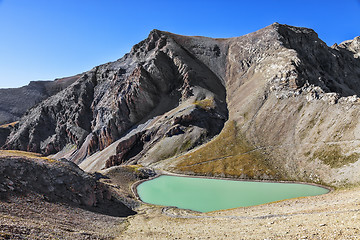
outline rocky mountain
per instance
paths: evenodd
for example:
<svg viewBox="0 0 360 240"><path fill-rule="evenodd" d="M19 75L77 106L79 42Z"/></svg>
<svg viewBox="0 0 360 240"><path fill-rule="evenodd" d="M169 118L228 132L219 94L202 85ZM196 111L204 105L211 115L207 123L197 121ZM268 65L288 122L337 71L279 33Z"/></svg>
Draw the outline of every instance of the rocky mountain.
<svg viewBox="0 0 360 240"><path fill-rule="evenodd" d="M96 67L85 73L70 86L40 103L25 114L7 139L4 148L37 152L57 158L64 157L78 164L87 171L94 171L122 164L141 164L145 166L195 174L262 179L266 178L310 181L333 185L352 184L360 181L358 173L360 169L359 128L360 61L359 54L359 37L328 48L313 30L274 23L266 28L240 37L225 39L182 36L154 29L146 39L133 47L131 51L119 60Z"/></svg>
<svg viewBox="0 0 360 240"><path fill-rule="evenodd" d="M225 88L221 79L174 40L162 32L154 30L146 40L134 46L131 52L115 62L109 63L95 68L81 76L76 82L60 93L49 98L36 106L23 117L18 127L9 137L6 148L40 152L47 155L58 152L69 144L77 145L77 151L73 156L73 160L78 163L85 157L105 148L125 134L136 125L144 125L143 129L138 129L125 144L128 151L112 158L107 165L119 164L136 156L144 149L153 148L160 144L171 144L167 141L162 141L164 136L169 137L180 134L182 139L178 139L173 148L163 153L165 157L175 153L174 149L178 147L179 152L184 151L210 138L219 132L227 117Z"/></svg>
<svg viewBox="0 0 360 240"><path fill-rule="evenodd" d="M339 46L335 45L334 44L333 48L338 47L339 47L354 53L354 57L357 58L359 58L360 56L360 38L359 36L353 39L354 40L349 40L342 42Z"/></svg>
<svg viewBox="0 0 360 240"><path fill-rule="evenodd" d="M18 152L14 152L0 151L0 200L12 199L15 195L26 196L30 194L35 194L41 196L41 199L52 202L61 202L75 206L82 207L94 211L109 215L118 216L127 216L135 213L116 198L113 190L107 185L98 181L98 177L84 172L75 164L64 159L58 161L30 154Z"/></svg>
<svg viewBox="0 0 360 240"><path fill-rule="evenodd" d="M53 81L32 81L26 86L18 88L14 88L0 89L0 125L12 122L18 121L26 111L32 107L36 104L42 101L48 97L53 95L64 89L74 82L79 78L79 74L71 77L56 79Z"/></svg>

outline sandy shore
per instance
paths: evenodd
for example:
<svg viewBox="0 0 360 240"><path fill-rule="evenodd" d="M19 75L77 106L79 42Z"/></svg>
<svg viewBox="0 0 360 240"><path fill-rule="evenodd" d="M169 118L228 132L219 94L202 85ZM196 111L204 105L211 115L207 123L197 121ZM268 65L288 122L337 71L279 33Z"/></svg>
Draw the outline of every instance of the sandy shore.
<svg viewBox="0 0 360 240"><path fill-rule="evenodd" d="M239 208L208 213L200 213L184 210L170 208L166 208L144 204L139 210L139 214L128 218L128 226L117 239L360 239L360 187L348 190L336 190L324 195L286 200L257 206Z"/></svg>

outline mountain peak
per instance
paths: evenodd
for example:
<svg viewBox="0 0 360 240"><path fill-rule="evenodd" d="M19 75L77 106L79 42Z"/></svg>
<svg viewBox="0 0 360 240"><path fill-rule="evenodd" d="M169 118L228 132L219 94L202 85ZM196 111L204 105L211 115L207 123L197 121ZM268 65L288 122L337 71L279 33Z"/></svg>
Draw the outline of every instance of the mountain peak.
<svg viewBox="0 0 360 240"><path fill-rule="evenodd" d="M346 49L351 52L354 53L354 57L359 58L360 58L360 36L358 36L354 38L355 39L345 41L339 44L338 46L344 49Z"/></svg>
<svg viewBox="0 0 360 240"><path fill-rule="evenodd" d="M236 144L244 144L243 148L234 148L229 152L218 149L219 158L224 160L204 164L215 174L233 174L246 177L259 177L262 173L241 172L246 161L252 162L252 158L245 160L236 156L245 156L242 150L259 149L263 146L285 146L275 152L270 152L269 165L280 169L295 165L289 159L305 155L306 144L314 142L320 143L334 139L321 131L329 128L332 122L309 133L314 125L306 129L307 117L312 111L320 112L331 104L336 105L332 111L339 112L342 104L356 104L360 93L360 70L359 61L353 56L357 49L359 38L342 43L341 48L329 48L312 29L274 23L264 28L243 36L225 39L178 35L154 29L147 38L134 46L129 54L114 62L96 67L82 75L72 84L28 111L12 131L5 144L5 148L33 151L50 154L56 153L57 158L66 157L89 171L97 171L103 168L121 164L140 164L147 166L163 160L178 156L208 141L221 132L226 121L235 122L230 132L239 132L224 138L229 139L240 137ZM289 150L287 142L295 143L300 146ZM294 177L306 164L300 164L295 170ZM324 121L330 115L336 120L336 115L323 114ZM207 174L189 166L192 170ZM236 171L228 166L237 166ZM320 117L314 116L314 123ZM353 122L358 121L349 115ZM203 165L195 162L193 166ZM338 135L334 129L333 136ZM347 131L341 128L338 132ZM215 172L219 169L225 172Z"/></svg>

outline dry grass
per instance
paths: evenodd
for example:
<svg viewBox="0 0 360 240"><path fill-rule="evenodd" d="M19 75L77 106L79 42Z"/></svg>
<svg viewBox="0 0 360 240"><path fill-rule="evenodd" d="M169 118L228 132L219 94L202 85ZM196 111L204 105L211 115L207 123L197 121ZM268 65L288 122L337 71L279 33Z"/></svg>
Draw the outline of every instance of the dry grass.
<svg viewBox="0 0 360 240"><path fill-rule="evenodd" d="M126 165L123 167L131 171L132 172L136 173L140 170L138 169L144 166L141 165L140 164L136 165Z"/></svg>
<svg viewBox="0 0 360 240"><path fill-rule="evenodd" d="M313 157L312 155L312 160L319 159L319 160L333 168L338 168L343 166L344 165L358 161L360 157L360 153L353 153L347 156L342 153L342 148L338 145L331 145L322 148L314 152Z"/></svg>
<svg viewBox="0 0 360 240"><path fill-rule="evenodd" d="M207 111L208 111L215 108L215 103L214 99L205 98L205 99L197 101L196 100L193 104Z"/></svg>
<svg viewBox="0 0 360 240"><path fill-rule="evenodd" d="M16 121L11 123L0 125L0 128L6 128L13 127L20 121Z"/></svg>
<svg viewBox="0 0 360 240"><path fill-rule="evenodd" d="M33 159L41 159L46 160L50 162L56 162L56 160L47 157L43 157L41 154L30 152L21 151L15 150L0 150L0 157L21 157Z"/></svg>
<svg viewBox="0 0 360 240"><path fill-rule="evenodd" d="M206 175L250 178L260 178L265 174L269 176L275 176L274 171L270 169L265 162L265 159L262 153L249 144L238 130L234 121L228 121L220 134L214 139L198 149L177 158L178 163L174 170L191 173Z"/></svg>

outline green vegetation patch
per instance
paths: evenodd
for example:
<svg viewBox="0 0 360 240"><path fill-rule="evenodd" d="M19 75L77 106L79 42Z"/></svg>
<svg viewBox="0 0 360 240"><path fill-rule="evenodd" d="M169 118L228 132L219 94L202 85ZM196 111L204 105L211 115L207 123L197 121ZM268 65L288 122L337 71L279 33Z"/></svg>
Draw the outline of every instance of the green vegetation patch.
<svg viewBox="0 0 360 240"><path fill-rule="evenodd" d="M196 100L193 104L207 111L208 111L215 108L215 103L214 99L205 98L205 99L197 101Z"/></svg>
<svg viewBox="0 0 360 240"><path fill-rule="evenodd" d="M268 176L275 176L275 172L265 163L265 158L263 154L246 141L245 137L239 131L234 121L228 121L220 134L207 144L194 151L181 156L177 158L179 160L175 170L186 172L190 172L203 175L211 175L216 176L221 175L237 177L259 178L265 174Z"/></svg>
<svg viewBox="0 0 360 240"><path fill-rule="evenodd" d="M126 165L123 167L131 171L132 172L137 173L139 172L139 168L143 167L143 166L139 164L137 165Z"/></svg>
<svg viewBox="0 0 360 240"><path fill-rule="evenodd" d="M347 164L356 162L360 157L360 153L353 153L347 156L342 153L342 148L338 145L330 145L325 147L324 147L314 152L313 157L312 155L312 160L319 159L319 160L333 168L337 168L342 167L342 166Z"/></svg>

